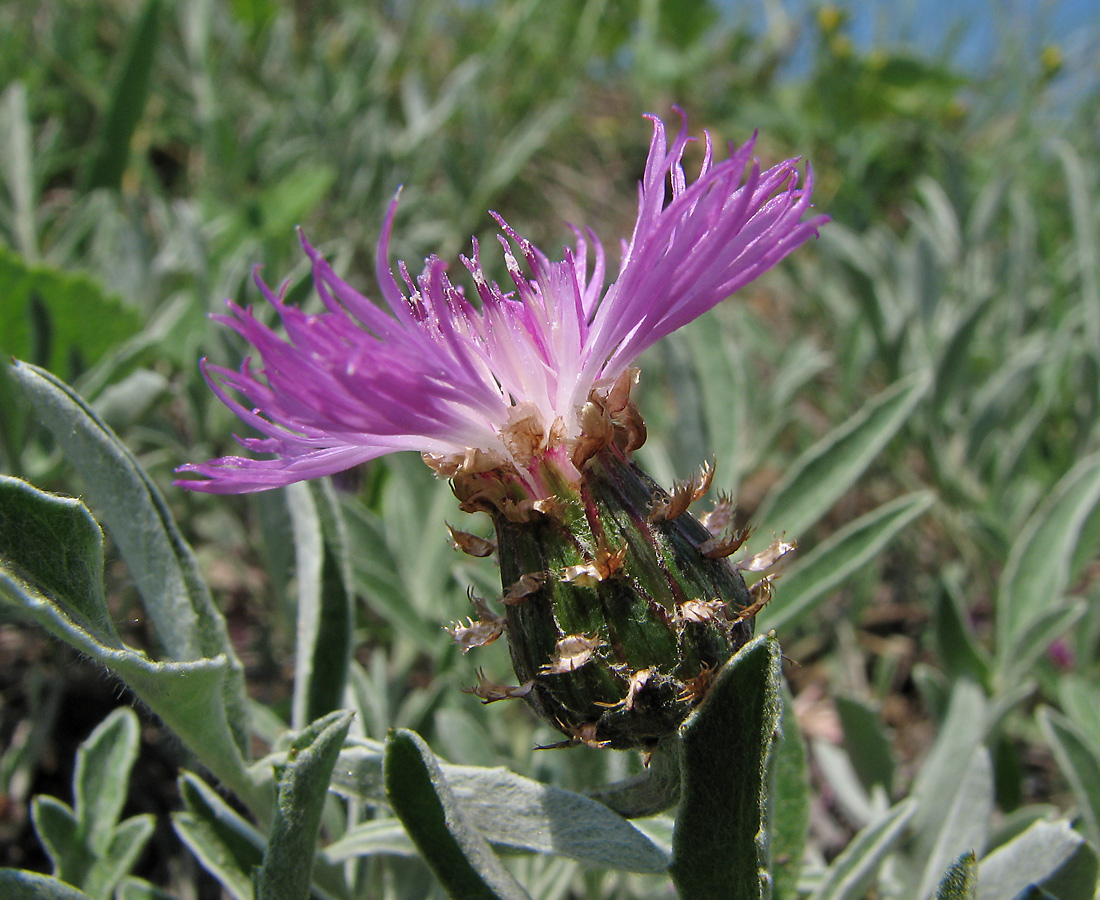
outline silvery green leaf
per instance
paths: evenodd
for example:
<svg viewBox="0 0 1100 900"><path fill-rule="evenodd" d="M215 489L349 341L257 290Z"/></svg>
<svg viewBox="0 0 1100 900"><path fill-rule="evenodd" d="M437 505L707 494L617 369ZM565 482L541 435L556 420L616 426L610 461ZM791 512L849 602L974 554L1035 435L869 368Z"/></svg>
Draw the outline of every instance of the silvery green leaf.
<svg viewBox="0 0 1100 900"><path fill-rule="evenodd" d="M984 852L994 805L993 767L990 755L984 746L979 746L972 755L961 782L944 819L938 828L938 835L926 862L916 895L921 898L928 896L942 880L945 866L960 854Z"/></svg>
<svg viewBox="0 0 1100 900"><path fill-rule="evenodd" d="M134 877L127 877L122 880L115 892L115 900L177 900L173 895L161 889L142 879Z"/></svg>
<svg viewBox="0 0 1100 900"><path fill-rule="evenodd" d="M626 820L593 799L519 776L505 769L456 766L442 766L443 774L466 820L488 840L497 846L563 856L596 867L658 874L668 867L669 857Z"/></svg>
<svg viewBox="0 0 1100 900"><path fill-rule="evenodd" d="M398 819L379 819L362 823L353 827L341 838L322 849L322 857L330 863L338 863L355 857L382 854L387 855L410 856L417 854L416 848Z"/></svg>
<svg viewBox="0 0 1100 900"><path fill-rule="evenodd" d="M901 838L916 809L916 803L910 798L889 809L884 816L861 830L834 861L825 874L821 884L812 896L812 900L861 900L865 895L868 886L887 855Z"/></svg>
<svg viewBox="0 0 1100 900"><path fill-rule="evenodd" d="M769 831L767 823L770 748L781 718L780 649L774 634L759 636L739 650L720 670L706 698L683 725L683 785L673 841L672 879L682 900L718 900L722 898L766 898L770 890Z"/></svg>
<svg viewBox="0 0 1100 900"><path fill-rule="evenodd" d="M914 781L909 795L920 803L912 823L915 841L912 857L918 860L928 859L938 838L940 826L947 818L966 774L966 767L959 761L972 759L978 747L985 739L990 723L989 705L981 688L969 681L958 681L954 686L950 697L947 714L934 743Z"/></svg>
<svg viewBox="0 0 1100 900"><path fill-rule="evenodd" d="M778 629L789 626L853 574L873 560L891 540L932 505L935 496L924 491L906 495L885 503L841 529L793 563L780 582L773 598L757 615L757 629Z"/></svg>
<svg viewBox="0 0 1100 900"><path fill-rule="evenodd" d="M292 726L297 729L337 708L342 701L351 655L353 631L352 598L343 517L330 485L326 482L292 484L285 489L295 543L295 566L297 586L297 615L294 693L292 705Z"/></svg>
<svg viewBox="0 0 1100 900"><path fill-rule="evenodd" d="M285 764L277 772L277 797L274 820L260 869L254 875L256 900L306 900L310 891L313 863L323 809L334 765L351 723L352 712L336 711L316 721L295 735Z"/></svg>
<svg viewBox="0 0 1100 900"><path fill-rule="evenodd" d="M811 791L806 747L793 707L793 697L784 683L781 727L778 739L773 745L774 780L770 795L771 852L774 896L780 900L792 900L796 895L810 822Z"/></svg>
<svg viewBox="0 0 1100 900"><path fill-rule="evenodd" d="M211 788L192 773L184 772L179 779L180 791L186 810L172 814L173 827L183 843L221 884L234 900L253 900L251 872L261 864L265 845L264 837L241 817Z"/></svg>
<svg viewBox="0 0 1100 900"><path fill-rule="evenodd" d="M110 900L116 886L137 862L155 829L155 817L151 814L143 814L126 819L110 831L111 840L95 863L82 887L94 897Z"/></svg>
<svg viewBox="0 0 1100 900"><path fill-rule="evenodd" d="M2 868L0 872L0 896L7 900L93 900L89 895L55 878L21 870Z"/></svg>
<svg viewBox="0 0 1100 900"><path fill-rule="evenodd" d="M1051 747L1063 775L1072 790L1085 831L1095 847L1100 847L1100 758L1080 729L1072 722L1050 708L1042 707L1038 713L1038 720L1044 736Z"/></svg>
<svg viewBox="0 0 1100 900"><path fill-rule="evenodd" d="M82 840L75 815L68 805L48 795L38 795L31 801L31 815L36 833L52 865L53 874L69 883L82 884L96 858Z"/></svg>
<svg viewBox="0 0 1100 900"><path fill-rule="evenodd" d="M398 730L391 733L386 745L384 771L386 791L390 804L428 865L454 900L531 900L527 894L492 851L488 843L466 819L431 751L418 736L411 732Z"/></svg>
<svg viewBox="0 0 1100 900"><path fill-rule="evenodd" d="M136 714L128 708L120 707L107 716L81 744L77 751L74 775L74 808L81 835L97 855L103 855L112 839L112 832L119 819L127 797L130 774L138 753L139 727Z"/></svg>
<svg viewBox="0 0 1100 900"><path fill-rule="evenodd" d="M538 853L559 855L593 866L641 872L662 872L668 865L668 856L633 825L595 799L520 776L505 769L438 764L466 821L476 828L486 840L495 845ZM386 802L382 777L383 749L379 743L358 738L341 752L334 770L332 787L335 792L371 803Z"/></svg>
<svg viewBox="0 0 1100 900"><path fill-rule="evenodd" d="M228 636L224 617L214 604L189 546L181 535L159 490L119 439L71 389L48 372L18 362L8 371L32 404L33 414L50 430L84 483L86 495L101 513L134 578L159 640L170 658L181 661L222 658L225 672L221 685L225 718L241 753L248 747L243 671Z"/></svg>
<svg viewBox="0 0 1100 900"><path fill-rule="evenodd" d="M922 375L913 375L898 382L869 400L859 411L804 452L789 468L785 476L766 497L757 516L758 532L767 536L784 531L792 538L801 537L842 496L902 426L929 387L930 380Z"/></svg>
<svg viewBox="0 0 1100 900"><path fill-rule="evenodd" d="M982 860L979 869L977 900L1002 900L1013 897L1033 884L1040 883L1067 863L1084 842L1084 838L1073 830L1067 822L1041 822L1036 823L1012 841L999 847Z"/></svg>
<svg viewBox="0 0 1100 900"><path fill-rule="evenodd" d="M266 796L248 777L225 706L226 680L235 671L225 656L186 662L156 662L122 644L110 620L103 593L102 535L94 519L80 501L44 493L21 480L0 476L0 599L19 608L44 629L106 667L129 686L223 782L251 804L264 808Z"/></svg>
<svg viewBox="0 0 1100 900"><path fill-rule="evenodd" d="M1000 581L997 597L997 647L998 671L1002 682L1018 677L1018 656L1038 642L1033 630L1040 617L1063 604L1063 596L1069 585L1082 531L1100 500L1100 456L1095 455L1080 461L1060 480L1041 507L1031 516L1014 541Z"/></svg>

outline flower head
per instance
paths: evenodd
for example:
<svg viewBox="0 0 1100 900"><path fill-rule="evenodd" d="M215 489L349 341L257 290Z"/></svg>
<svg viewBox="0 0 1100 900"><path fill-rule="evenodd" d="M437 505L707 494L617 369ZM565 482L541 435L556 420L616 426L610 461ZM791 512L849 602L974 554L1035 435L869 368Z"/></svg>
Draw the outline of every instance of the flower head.
<svg viewBox="0 0 1100 900"><path fill-rule="evenodd" d="M544 463L568 473L612 438L609 422L629 415L629 367L643 350L705 312L775 264L814 234L825 216L802 221L810 206L812 172L801 182L795 159L763 171L752 157L753 141L715 162L708 134L699 176L689 184L680 162L690 140L685 121L670 145L662 121L652 117L653 136L639 194L637 219L630 241L623 244L617 279L605 287L605 252L593 233L575 229L576 243L552 261L496 215L511 285L503 287L485 276L477 243L462 261L472 279L476 300L451 281L444 263L433 255L415 280L402 263L395 278L387 256L397 198L390 204L377 250L377 279L388 312L342 281L319 252L302 239L326 312L308 316L256 278L262 292L281 317L285 338L233 303L220 319L252 344L263 359L259 370L247 359L238 371L202 363L210 387L227 406L266 437L238 439L247 450L275 455L272 460L229 456L178 470L204 478L178 481L182 487L217 493L250 492L331 474L397 450L415 450L444 475L507 468L534 496L546 495Z"/></svg>

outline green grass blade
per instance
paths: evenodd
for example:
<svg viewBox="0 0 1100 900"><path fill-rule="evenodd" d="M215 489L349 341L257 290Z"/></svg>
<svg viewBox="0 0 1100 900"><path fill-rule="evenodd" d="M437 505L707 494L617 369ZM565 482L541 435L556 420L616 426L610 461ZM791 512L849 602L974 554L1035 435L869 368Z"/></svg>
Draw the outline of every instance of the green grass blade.
<svg viewBox="0 0 1100 900"><path fill-rule="evenodd" d="M148 0L128 37L123 60L111 92L109 106L101 121L95 148L83 180L83 187L87 190L98 188L119 189L129 157L130 143L144 111L151 87L152 70L159 44L161 7L161 0Z"/></svg>

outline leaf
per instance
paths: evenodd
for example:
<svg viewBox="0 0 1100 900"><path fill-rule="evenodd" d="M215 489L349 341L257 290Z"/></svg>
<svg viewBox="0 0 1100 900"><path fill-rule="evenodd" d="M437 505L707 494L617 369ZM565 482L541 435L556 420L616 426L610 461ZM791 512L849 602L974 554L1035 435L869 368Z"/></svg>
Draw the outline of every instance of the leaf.
<svg viewBox="0 0 1100 900"><path fill-rule="evenodd" d="M354 627L346 535L339 506L329 482L290 485L286 492L294 536L298 595L297 644L291 726L300 728L338 708L342 702L351 657Z"/></svg>
<svg viewBox="0 0 1100 900"><path fill-rule="evenodd" d="M901 838L916 809L916 802L910 798L894 806L880 819L861 830L828 869L821 885L812 896L812 900L862 900L867 888L886 856Z"/></svg>
<svg viewBox="0 0 1100 900"><path fill-rule="evenodd" d="M868 705L852 697L837 695L834 699L844 735L844 747L864 788L869 793L877 783L889 794L893 787L893 762L891 744L883 728L879 713Z"/></svg>
<svg viewBox="0 0 1100 900"><path fill-rule="evenodd" d="M1080 675L1068 674L1061 677L1058 683L1058 697L1060 707L1087 740L1095 753L1100 754L1100 687Z"/></svg>
<svg viewBox="0 0 1100 900"><path fill-rule="evenodd" d="M977 641L966 620L962 592L952 579L941 575L941 585L936 601L933 621L937 658L952 682L965 677L988 687L991 675L991 662L986 651Z"/></svg>
<svg viewBox="0 0 1100 900"><path fill-rule="evenodd" d="M228 721L224 702L229 662L225 656L188 662L156 662L122 645L113 629L103 596L102 534L86 508L77 500L46 494L19 480L0 476L0 600L18 607L49 632L108 668L134 691L220 779L251 804L263 810L267 796L251 782Z"/></svg>
<svg viewBox="0 0 1100 900"><path fill-rule="evenodd" d="M984 852L994 805L993 767L989 751L980 745L971 756L961 783L942 822L937 824L937 836L931 852L927 858L916 896L922 898L928 896L937 884L941 883L945 864L958 854L968 852L980 854Z"/></svg>
<svg viewBox="0 0 1100 900"><path fill-rule="evenodd" d="M230 642L224 618L211 598L193 554L180 533L159 490L122 443L70 388L47 372L18 362L9 371L32 403L34 414L51 432L82 479L87 496L100 511L135 580L158 638L171 658L178 660L223 659L222 701L227 720L242 755L248 746L243 669Z"/></svg>
<svg viewBox="0 0 1100 900"><path fill-rule="evenodd" d="M125 306L118 297L108 294L100 284L88 275L67 272L47 264L32 264L0 244L0 346L8 355L29 359L63 376L75 377L141 330L141 319L135 311Z"/></svg>
<svg viewBox="0 0 1100 900"><path fill-rule="evenodd" d="M465 820L492 844L537 853L564 856L592 866L642 872L659 872L667 869L668 856L631 823L592 798L520 776L501 768L485 768L439 764L440 770ZM362 741L343 750L334 774L332 789L340 794L369 802L387 801L382 775L383 747L375 742Z"/></svg>
<svg viewBox="0 0 1100 900"><path fill-rule="evenodd" d="M431 751L417 735L410 731L394 730L386 741L384 771L386 793L391 806L427 863L453 900L530 900L528 895L493 853L486 841L465 819Z"/></svg>
<svg viewBox="0 0 1100 900"><path fill-rule="evenodd" d="M953 686L946 715L935 741L913 783L910 796L920 802L913 823L915 842L912 858L926 860L933 851L942 823L946 820L968 770L959 761L971 760L988 732L991 717L984 692L970 681L959 681Z"/></svg>
<svg viewBox="0 0 1100 900"><path fill-rule="evenodd" d="M404 856L416 855L416 849L400 822L395 819L379 819L360 824L349 830L343 837L324 848L321 855L330 863L339 863L356 857L380 854Z"/></svg>
<svg viewBox="0 0 1100 900"><path fill-rule="evenodd" d="M11 202L11 227L14 237L15 249L30 262L37 258L37 231L36 218L37 192L33 169L34 147L32 128L28 110L26 85L21 81L12 81L0 99L0 134L5 136L0 158L4 161L3 172Z"/></svg>
<svg viewBox="0 0 1100 900"><path fill-rule="evenodd" d="M235 900L253 900L251 872L261 865L265 846L263 836L233 810L208 786L193 773L183 772L179 780L180 792L187 811L172 813L173 827L183 843L189 848L206 870L216 878Z"/></svg>
<svg viewBox="0 0 1100 900"><path fill-rule="evenodd" d="M83 884L96 859L80 836L77 821L70 807L56 798L46 795L39 795L33 798L31 805L31 814L36 833L51 862L53 874L71 884Z"/></svg>
<svg viewBox="0 0 1100 900"><path fill-rule="evenodd" d="M660 741L649 755L644 771L636 776L589 791L588 795L626 819L652 816L667 809L679 800L681 784L681 767L682 743L677 735Z"/></svg>
<svg viewBox="0 0 1100 900"><path fill-rule="evenodd" d="M112 87L110 104L100 123L96 145L83 178L83 189L88 190L101 187L119 189L128 160L131 140L144 111L150 90L152 69L159 41L161 0L148 0L128 36L122 62L117 78Z"/></svg>
<svg viewBox="0 0 1100 900"><path fill-rule="evenodd" d="M1052 823L1039 821L1012 841L998 848L983 859L979 868L977 900L1003 900L1007 897L1013 897L1033 884L1040 884L1070 860L1085 840L1065 822Z"/></svg>
<svg viewBox="0 0 1100 900"><path fill-rule="evenodd" d="M111 841L93 867L83 887L93 896L107 900L112 896L116 886L134 866L155 830L156 821L152 813L130 817L111 830Z"/></svg>
<svg viewBox="0 0 1100 900"><path fill-rule="evenodd" d="M128 877L123 879L116 889L115 900L177 900L174 896L142 879L134 877Z"/></svg>
<svg viewBox="0 0 1100 900"><path fill-rule="evenodd" d="M783 531L795 538L805 535L811 526L846 492L906 421L930 384L928 377L914 375L901 380L871 399L849 420L826 435L796 459L783 479L768 493L757 516L759 532L766 535Z"/></svg>
<svg viewBox="0 0 1100 900"><path fill-rule="evenodd" d="M94 900L86 894L54 878L21 870L2 868L0 872L0 896L7 900Z"/></svg>
<svg viewBox="0 0 1100 900"><path fill-rule="evenodd" d="M256 900L306 900L310 891L312 867L322 814L333 769L354 715L347 711L336 711L316 721L295 735L290 748L287 764L277 772L278 792L274 821L261 867L254 877Z"/></svg>
<svg viewBox="0 0 1100 900"><path fill-rule="evenodd" d="M519 776L505 769L456 766L443 766L442 771L465 820L496 846L564 856L595 867L647 873L659 873L668 869L668 856L627 821L601 804L587 797Z"/></svg>
<svg viewBox="0 0 1100 900"><path fill-rule="evenodd" d="M768 792L768 759L773 736L780 722L780 648L773 634L759 636L739 650L720 671L705 700L683 725L683 785L673 841L672 879L682 900L708 900L720 898L763 898L770 879L767 816Z"/></svg>
<svg viewBox="0 0 1100 900"><path fill-rule="evenodd" d="M977 883L977 866L975 853L971 851L961 855L955 860L951 864L943 875L933 896L932 900L975 900Z"/></svg>
<svg viewBox="0 0 1100 900"><path fill-rule="evenodd" d="M138 753L139 727L136 714L126 707L119 707L101 722L78 748L73 779L75 813L81 838L87 842L97 856L103 856L107 851L127 797L130 774Z"/></svg>
<svg viewBox="0 0 1100 900"><path fill-rule="evenodd" d="M773 891L777 900L793 900L797 895L797 885L801 871L810 822L811 797L808 760L805 745L793 707L793 698L785 683L782 690L783 707L779 737L772 749L774 772L774 783L770 794L771 866L774 880Z"/></svg>
<svg viewBox="0 0 1100 900"><path fill-rule="evenodd" d="M1043 504L1028 520L1013 543L1002 575L997 598L997 652L999 673L1005 678L1016 671L1017 657L1032 641L1031 629L1043 613L1060 604L1069 584L1070 572L1082 529L1100 500L1100 454L1079 461L1058 483Z"/></svg>
<svg viewBox="0 0 1100 900"><path fill-rule="evenodd" d="M774 597L757 616L757 629L781 629L792 625L819 600L825 597L846 579L877 556L896 535L931 506L935 497L929 492L917 492L896 499L882 505L841 529L795 563L778 583Z"/></svg>
<svg viewBox="0 0 1100 900"><path fill-rule="evenodd" d="M1100 847L1100 758L1090 745L1088 739L1074 723L1047 707L1042 707L1038 712L1038 720L1044 736L1051 747L1060 768L1073 793L1080 814L1084 820L1085 832L1095 847Z"/></svg>
<svg viewBox="0 0 1100 900"><path fill-rule="evenodd" d="M103 562L102 533L84 505L77 500L44 493L23 481L0 475L0 574L34 592L55 597L64 607L70 621L113 648L122 644L107 610L103 589ZM9 594L3 594L11 602L16 602Z"/></svg>

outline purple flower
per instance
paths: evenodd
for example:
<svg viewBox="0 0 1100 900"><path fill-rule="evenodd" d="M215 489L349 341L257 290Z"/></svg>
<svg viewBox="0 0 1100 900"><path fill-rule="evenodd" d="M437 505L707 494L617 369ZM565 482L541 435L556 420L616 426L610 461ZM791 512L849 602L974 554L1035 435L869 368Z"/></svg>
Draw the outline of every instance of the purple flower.
<svg viewBox="0 0 1100 900"><path fill-rule="evenodd" d="M397 199L390 204L377 250L378 285L388 312L342 281L317 250L303 240L326 312L308 316L256 278L262 292L281 317L285 338L253 317L252 312L229 302L230 315L216 316L258 349L263 365L254 371L250 358L237 371L203 363L203 371L213 391L236 415L267 437L238 439L246 449L276 458L224 457L177 470L204 477L176 482L189 489L217 493L251 492L331 474L398 450L415 450L443 474L507 469L535 494L543 495L543 462L554 458L559 472L588 457L578 451L600 428L591 403L612 414L624 408L631 363L649 346L708 310L764 272L808 239L827 218L802 219L810 207L812 176L807 164L804 184L792 159L760 172L751 141L716 163L708 135L699 176L689 184L680 163L689 139L685 122L669 147L663 122L652 116L654 131L639 197L637 220L629 243L624 243L618 278L605 289L605 252L592 232L575 229L576 243L559 261L550 260L497 215L511 286L506 290L485 276L476 240L470 258L462 258L477 293L476 304L448 278L445 264L433 255L415 281L402 262L396 279L389 265L388 247Z"/></svg>

